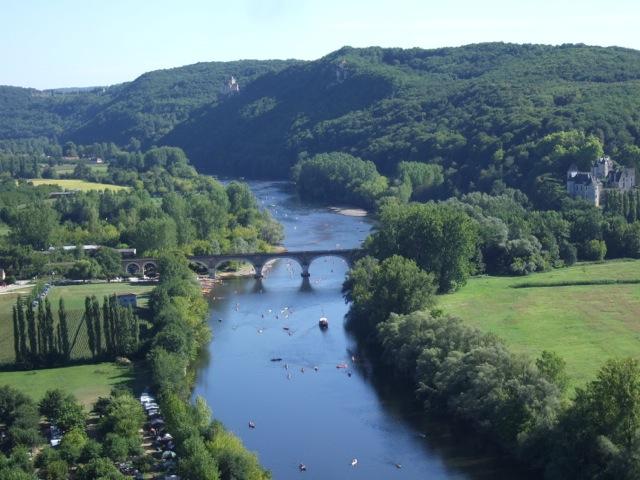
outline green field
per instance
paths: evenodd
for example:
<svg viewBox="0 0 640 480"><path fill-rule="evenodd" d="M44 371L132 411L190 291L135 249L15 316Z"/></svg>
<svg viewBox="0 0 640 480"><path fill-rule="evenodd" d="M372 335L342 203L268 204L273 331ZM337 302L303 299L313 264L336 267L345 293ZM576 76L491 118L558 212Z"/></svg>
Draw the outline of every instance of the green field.
<svg viewBox="0 0 640 480"><path fill-rule="evenodd" d="M68 175L73 173L76 166L78 162L74 163L65 163L53 166L54 171L59 175ZM90 162L85 162L92 172L101 173L106 173L108 170L108 165L103 163L104 164L97 164Z"/></svg>
<svg viewBox="0 0 640 480"><path fill-rule="evenodd" d="M8 384L22 391L37 401L38 401L48 389L61 388L75 395L84 405L89 406L100 396L107 396L113 386L120 385L135 387L137 383L135 370L133 367L119 366L114 363L100 363L94 364L25 371L0 372L0 385Z"/></svg>
<svg viewBox="0 0 640 480"><path fill-rule="evenodd" d="M539 284L555 284L559 282L579 282L613 280L640 281L640 261L613 261L599 264L581 264L568 268L522 277L479 277L471 279L459 292L439 297L439 307L481 329L498 335L515 351L535 357L544 349L555 351L566 360L572 387L578 386L595 377L596 372L608 358L629 356L640 357L640 284L587 285L517 288L512 286L528 282Z"/></svg>
<svg viewBox="0 0 640 480"><path fill-rule="evenodd" d="M74 358L82 358L89 355L85 329L80 327L84 306L84 297L95 295L101 303L105 295L124 293L136 293L138 297L138 307L146 307L149 293L155 285L142 285L134 283L97 283L89 284L62 286L56 286L51 289L48 296L52 306L56 320L59 299L64 298L68 319L70 331L75 338L75 332L79 331L72 354ZM27 288L19 292L0 295L0 364L13 362L14 356L12 316L12 307L15 303L18 294L28 295L32 288Z"/></svg>
<svg viewBox="0 0 640 480"><path fill-rule="evenodd" d="M128 187L101 183L95 183L82 180L72 179L30 179L29 182L36 186L41 185L56 185L65 190L78 190L82 191L97 190L119 190L128 189Z"/></svg>

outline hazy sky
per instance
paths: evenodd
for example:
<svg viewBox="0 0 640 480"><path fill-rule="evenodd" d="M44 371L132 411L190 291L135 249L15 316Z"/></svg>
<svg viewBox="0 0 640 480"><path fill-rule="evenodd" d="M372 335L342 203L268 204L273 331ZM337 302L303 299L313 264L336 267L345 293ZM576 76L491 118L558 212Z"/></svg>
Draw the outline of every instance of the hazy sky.
<svg viewBox="0 0 640 480"><path fill-rule="evenodd" d="M463 0L226 0L0 0L0 84L43 88L104 85L128 81L147 71L205 61L219 60L285 58L316 59L345 45L430 48L488 41L558 44L563 43L582 43L607 46L614 45L640 49L640 0Z"/></svg>

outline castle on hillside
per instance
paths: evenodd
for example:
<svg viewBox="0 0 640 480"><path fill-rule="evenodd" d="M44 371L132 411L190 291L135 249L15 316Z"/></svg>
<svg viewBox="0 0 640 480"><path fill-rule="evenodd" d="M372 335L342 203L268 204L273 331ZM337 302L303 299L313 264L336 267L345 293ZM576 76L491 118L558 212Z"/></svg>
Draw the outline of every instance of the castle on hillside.
<svg viewBox="0 0 640 480"><path fill-rule="evenodd" d="M635 187L635 168L617 167L614 163L608 156L597 159L593 164L590 172L579 172L575 164L572 164L567 171L567 190L570 195L581 198L599 207L603 193L607 190L613 190L626 191Z"/></svg>
<svg viewBox="0 0 640 480"><path fill-rule="evenodd" d="M239 93L239 85L237 81L234 76L231 76L223 85L220 93L223 95L229 95Z"/></svg>
<svg viewBox="0 0 640 480"><path fill-rule="evenodd" d="M336 80L340 83L347 79L349 73L347 64L346 60L343 59L336 67Z"/></svg>

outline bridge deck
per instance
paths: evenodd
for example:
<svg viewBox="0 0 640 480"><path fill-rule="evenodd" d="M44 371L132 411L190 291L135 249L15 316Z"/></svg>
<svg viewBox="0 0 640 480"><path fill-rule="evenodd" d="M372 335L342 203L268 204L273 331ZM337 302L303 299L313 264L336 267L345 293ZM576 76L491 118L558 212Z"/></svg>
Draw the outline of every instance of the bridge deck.
<svg viewBox="0 0 640 480"><path fill-rule="evenodd" d="M302 277L309 277L309 265L316 259L320 257L331 256L336 256L342 258L350 265L361 255L362 249L328 249L323 250L289 251L265 253L243 253L212 255L191 256L187 257L191 262L198 263L206 268L215 275L215 271L220 264L233 260L249 262L255 268L257 278L262 278L262 269L267 262L273 260L281 258L288 258L297 261L302 267ZM131 258L122 260L123 268L130 273L135 273L130 270L135 267L136 272L144 272L149 268L157 270L157 259L149 257L143 257L141 258Z"/></svg>

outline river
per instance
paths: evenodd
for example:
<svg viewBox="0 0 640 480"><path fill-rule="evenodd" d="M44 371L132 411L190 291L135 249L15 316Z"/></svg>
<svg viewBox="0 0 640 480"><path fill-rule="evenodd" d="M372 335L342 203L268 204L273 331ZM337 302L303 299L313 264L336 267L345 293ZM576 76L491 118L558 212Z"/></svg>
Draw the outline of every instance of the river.
<svg viewBox="0 0 640 480"><path fill-rule="evenodd" d="M355 341L344 329L344 316L348 308L340 292L347 266L341 259L320 257L311 264L309 281L302 281L300 267L293 261L278 260L261 281L248 278L226 280L214 292L210 321L214 337L198 371L194 394L205 397L217 419L239 436L247 447L258 454L261 463L273 473L274 479L305 478L323 480L361 479L499 479L526 478L523 473L498 456L478 437L450 428L446 422L427 421L410 395L383 374L372 374L371 366L358 351ZM347 216L301 203L285 183L248 182L259 200L285 227L284 246L290 250L357 248L373 226L367 218ZM327 331L319 330L318 321L323 315L331 322ZM297 470L300 463L307 465L307 472ZM348 368L335 368L343 362Z"/></svg>

